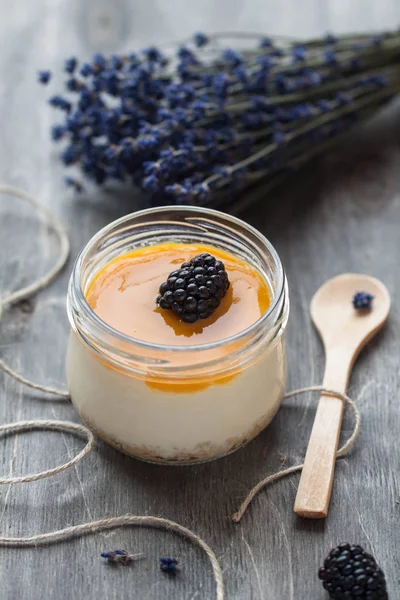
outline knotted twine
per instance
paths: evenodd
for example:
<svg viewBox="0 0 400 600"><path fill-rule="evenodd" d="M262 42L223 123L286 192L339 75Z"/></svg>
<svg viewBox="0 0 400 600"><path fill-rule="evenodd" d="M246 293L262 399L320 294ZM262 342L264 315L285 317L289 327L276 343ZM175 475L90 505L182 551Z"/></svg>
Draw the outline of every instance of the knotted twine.
<svg viewBox="0 0 400 600"><path fill-rule="evenodd" d="M204 551L210 562L215 583L217 600L224 600L224 585L221 567L215 554L208 544L191 530L173 521L163 518L152 516L125 515L93 521L42 534L26 537L0 537L0 546L18 546L27 547L45 543L53 543L85 534L95 533L107 529L134 525L160 528L179 533ZM28 202L41 217L45 219L58 237L60 247L58 260L44 275L25 287L0 298L0 319L3 307L29 298L48 286L62 270L67 262L70 250L69 238L63 225L53 213L24 191L11 186L3 185L0 189L0 194L5 194ZM44 420L32 420L5 424L0 426L0 436L35 429L59 431L81 436L87 439L85 447L73 458L60 466L33 474L16 477L0 478L0 484L26 483L55 475L74 465L85 457L94 448L94 437L92 432L85 426L68 421ZM350 437L337 452L336 459L346 456L354 445L360 430L360 414L355 404L347 395L319 386L312 386L298 389L285 394L284 399L308 392L323 392L330 396L338 398L350 406L354 414L354 427ZM249 492L236 513L232 517L232 521L238 523L242 518L255 496L268 485L288 475L302 470L303 463L276 472L260 480ZM41 385L23 377L0 359L0 369L19 382L38 391L62 397L66 400L70 399L69 391Z"/></svg>

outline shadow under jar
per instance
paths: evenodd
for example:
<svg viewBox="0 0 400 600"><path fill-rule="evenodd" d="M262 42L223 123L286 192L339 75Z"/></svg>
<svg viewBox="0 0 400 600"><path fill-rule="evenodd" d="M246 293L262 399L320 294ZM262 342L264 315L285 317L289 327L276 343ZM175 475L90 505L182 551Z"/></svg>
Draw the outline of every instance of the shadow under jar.
<svg viewBox="0 0 400 600"><path fill-rule="evenodd" d="M269 424L278 409L284 393L286 373L286 363L283 336L289 313L287 282L280 259L272 245L255 229L240 220L213 210L175 206L141 211L124 217L104 228L92 238L77 258L69 285L67 307L71 330L67 356L67 378L73 404L84 421L103 440L125 453L146 461L168 464L192 464L212 460L235 451L251 440ZM245 261L257 269L269 286L271 297L270 307L254 324L236 335L207 344L169 346L141 341L115 330L97 316L86 301L86 292L97 273L113 258L139 248L172 241L179 243L200 243L220 248Z"/></svg>

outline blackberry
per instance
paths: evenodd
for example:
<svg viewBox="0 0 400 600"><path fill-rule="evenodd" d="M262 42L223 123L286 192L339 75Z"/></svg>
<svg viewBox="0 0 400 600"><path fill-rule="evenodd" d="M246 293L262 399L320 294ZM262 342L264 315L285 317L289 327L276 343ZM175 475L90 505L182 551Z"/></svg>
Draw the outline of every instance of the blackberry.
<svg viewBox="0 0 400 600"><path fill-rule="evenodd" d="M324 588L328 591L330 598L341 600L388 600L388 595L384 573L378 566L374 557L364 551L362 547L345 543L333 549L324 562L324 566L319 569L318 576L323 582Z"/></svg>
<svg viewBox="0 0 400 600"><path fill-rule="evenodd" d="M205 319L212 315L226 293L230 284L223 262L217 259L208 253L203 253L180 265L181 268L170 273L166 282L161 284L156 302L162 309L171 310L177 314L183 322L194 323L200 319Z"/></svg>

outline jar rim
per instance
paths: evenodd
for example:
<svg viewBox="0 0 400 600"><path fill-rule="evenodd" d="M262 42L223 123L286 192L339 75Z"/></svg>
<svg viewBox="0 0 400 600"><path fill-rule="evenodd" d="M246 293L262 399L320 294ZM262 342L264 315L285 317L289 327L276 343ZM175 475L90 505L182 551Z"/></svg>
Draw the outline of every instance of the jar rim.
<svg viewBox="0 0 400 600"><path fill-rule="evenodd" d="M193 352L197 350L212 350L231 343L237 342L250 335L266 322L271 316L279 304L282 296L285 292L285 284L286 278L284 268L280 258L272 243L253 226L238 218L214 209L181 205L169 205L165 206L145 209L133 212L113 221L99 230L80 251L75 262L70 283L74 286L75 296L80 306L100 330L106 334L110 335L122 342L136 347L164 352ZM265 247L272 257L277 269L277 287L273 295L271 303L266 312L256 321L245 329L233 335L209 343L185 345L168 345L148 342L123 333L109 325L98 316L88 303L81 285L81 271L83 262L90 249L104 236L113 229L123 224L131 218L157 214L174 211L184 211L190 214L198 214L201 208L201 216L217 217L233 224L238 225L246 230L258 239Z"/></svg>

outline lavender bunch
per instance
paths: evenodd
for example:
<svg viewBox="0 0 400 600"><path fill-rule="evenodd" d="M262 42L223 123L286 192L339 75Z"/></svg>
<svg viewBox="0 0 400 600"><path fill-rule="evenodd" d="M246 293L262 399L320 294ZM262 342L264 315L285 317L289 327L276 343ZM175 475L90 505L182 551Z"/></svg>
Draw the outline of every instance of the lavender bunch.
<svg viewBox="0 0 400 600"><path fill-rule="evenodd" d="M63 120L52 127L52 139L64 143L60 155L62 162L76 172L66 177L66 184L80 192L83 178L101 185L111 180L123 181L143 188L149 195L149 202L153 204L223 205L232 201L238 191L259 181L268 180L272 184L330 145L354 124L366 119L400 90L400 31L371 35L332 36L300 43L293 40L275 39L249 34L197 34L173 52L152 47L133 54L107 56L96 54L90 62L79 64L75 57L67 59L64 66L66 95L53 95L49 104L63 113ZM46 85L51 78L51 72L41 71L38 80ZM229 37L234 37L235 47L224 45Z"/></svg>

